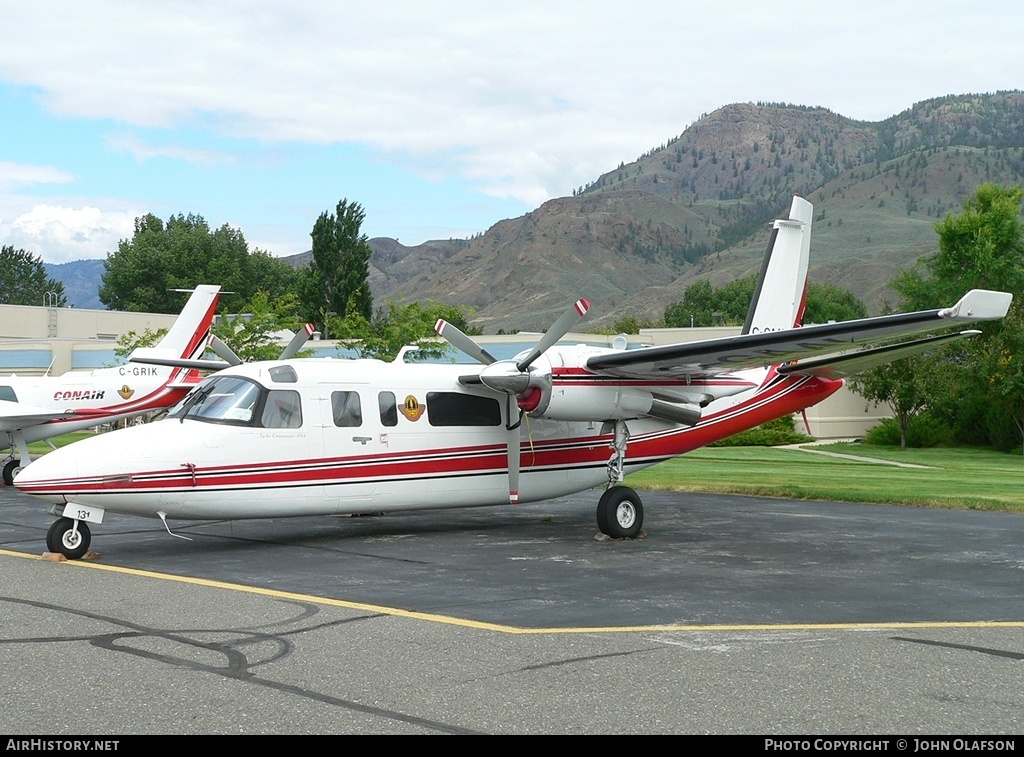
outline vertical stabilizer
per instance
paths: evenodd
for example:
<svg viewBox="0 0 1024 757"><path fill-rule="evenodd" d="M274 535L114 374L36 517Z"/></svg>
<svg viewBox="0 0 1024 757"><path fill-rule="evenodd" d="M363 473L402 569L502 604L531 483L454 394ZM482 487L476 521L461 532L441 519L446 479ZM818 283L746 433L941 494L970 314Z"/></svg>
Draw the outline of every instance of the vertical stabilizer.
<svg viewBox="0 0 1024 757"><path fill-rule="evenodd" d="M806 284L813 206L801 197L795 195L788 218L775 221L761 270L742 333L746 334L789 329L801 324Z"/></svg>
<svg viewBox="0 0 1024 757"><path fill-rule="evenodd" d="M194 359L202 357L215 314L220 291L220 285L198 285L178 317L168 332L154 348L139 348L135 353L155 356Z"/></svg>

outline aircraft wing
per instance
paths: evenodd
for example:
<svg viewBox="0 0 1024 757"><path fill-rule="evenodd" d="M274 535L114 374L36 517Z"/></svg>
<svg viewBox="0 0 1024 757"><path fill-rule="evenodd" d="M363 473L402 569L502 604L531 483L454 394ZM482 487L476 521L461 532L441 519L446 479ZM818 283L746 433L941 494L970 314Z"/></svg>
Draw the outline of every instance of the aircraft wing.
<svg viewBox="0 0 1024 757"><path fill-rule="evenodd" d="M671 345L645 348L590 357L585 364L588 369L601 374L631 378L661 378L684 379L771 365L848 352L867 344L885 342L965 324L1004 317L1012 300L1012 294L985 290L970 290L954 307L811 326ZM875 352L876 365L903 356ZM800 372L800 363L787 371ZM851 361L844 370L855 372ZM824 372L827 362L821 361L820 367Z"/></svg>
<svg viewBox="0 0 1024 757"><path fill-rule="evenodd" d="M800 361L796 363L779 366L778 371L781 375L794 374L814 376L835 380L842 379L896 360L918 354L953 341L978 336L982 333L976 330L969 330L961 332L936 336L869 349L861 350L836 356Z"/></svg>
<svg viewBox="0 0 1024 757"><path fill-rule="evenodd" d="M0 432L8 432L42 424L47 422L81 415L81 412L71 409L61 412L10 401L0 400Z"/></svg>

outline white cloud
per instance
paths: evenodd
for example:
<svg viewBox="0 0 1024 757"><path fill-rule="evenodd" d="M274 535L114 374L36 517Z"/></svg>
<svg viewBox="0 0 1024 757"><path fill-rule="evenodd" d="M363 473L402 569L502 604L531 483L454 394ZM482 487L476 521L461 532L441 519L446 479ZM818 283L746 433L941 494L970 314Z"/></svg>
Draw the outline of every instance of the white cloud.
<svg viewBox="0 0 1024 757"><path fill-rule="evenodd" d="M89 206L77 208L39 204L9 221L0 219L0 243L29 251L50 263L61 263L75 260L101 258L116 250L121 239L130 239L134 232L134 220L140 213L133 211L105 211Z"/></svg>
<svg viewBox="0 0 1024 757"><path fill-rule="evenodd" d="M106 145L113 150L127 152L140 162L159 157L178 159L197 165L211 165L233 163L236 159L234 155L225 151L192 147L174 144L153 144L130 132L121 132L107 136Z"/></svg>
<svg viewBox="0 0 1024 757"><path fill-rule="evenodd" d="M23 164L0 160L0 191L7 191L26 186L55 183L60 184L72 182L75 178L70 174L54 167Z"/></svg>
<svg viewBox="0 0 1024 757"><path fill-rule="evenodd" d="M944 0L898 4L869 0L839 8L807 0L792 0L783 7L739 1L626 3L609 1L501 4L445 0L424 3L382 1L366 5L281 0L204 2L94 3L24 3L5 6L5 43L0 49L0 77L36 89L48 109L66 116L107 119L132 127L199 127L213 133L274 143L361 143L427 177L459 177L485 192L530 203L562 194L677 134L702 113L735 101L770 100L825 106L856 119L882 119L924 98L950 93L1017 87L1024 62L1016 1L970 7ZM166 154L196 162L227 159L222 154L168 144L157 146L121 136L121 145L141 159Z"/></svg>

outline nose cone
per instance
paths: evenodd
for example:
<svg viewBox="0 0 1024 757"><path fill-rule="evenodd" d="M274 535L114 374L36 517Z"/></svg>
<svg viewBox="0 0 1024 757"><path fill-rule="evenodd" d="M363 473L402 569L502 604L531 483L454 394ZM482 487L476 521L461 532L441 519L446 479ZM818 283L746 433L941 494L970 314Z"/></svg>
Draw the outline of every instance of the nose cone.
<svg viewBox="0 0 1024 757"><path fill-rule="evenodd" d="M79 457L73 448L78 447L81 442L53 451L35 460L19 472L14 479L14 486L23 492L40 496L56 496L58 492L66 490L67 483L79 477Z"/></svg>

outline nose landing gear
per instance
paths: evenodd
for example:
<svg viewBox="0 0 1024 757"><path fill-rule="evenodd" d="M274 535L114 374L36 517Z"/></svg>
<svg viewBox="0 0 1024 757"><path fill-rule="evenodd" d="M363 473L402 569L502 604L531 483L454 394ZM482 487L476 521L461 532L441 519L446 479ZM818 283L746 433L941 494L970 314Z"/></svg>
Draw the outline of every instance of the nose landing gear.
<svg viewBox="0 0 1024 757"><path fill-rule="evenodd" d="M86 522L66 517L61 517L52 524L47 533L46 542L48 551L63 554L68 560L79 559L86 554L91 542L91 532Z"/></svg>

